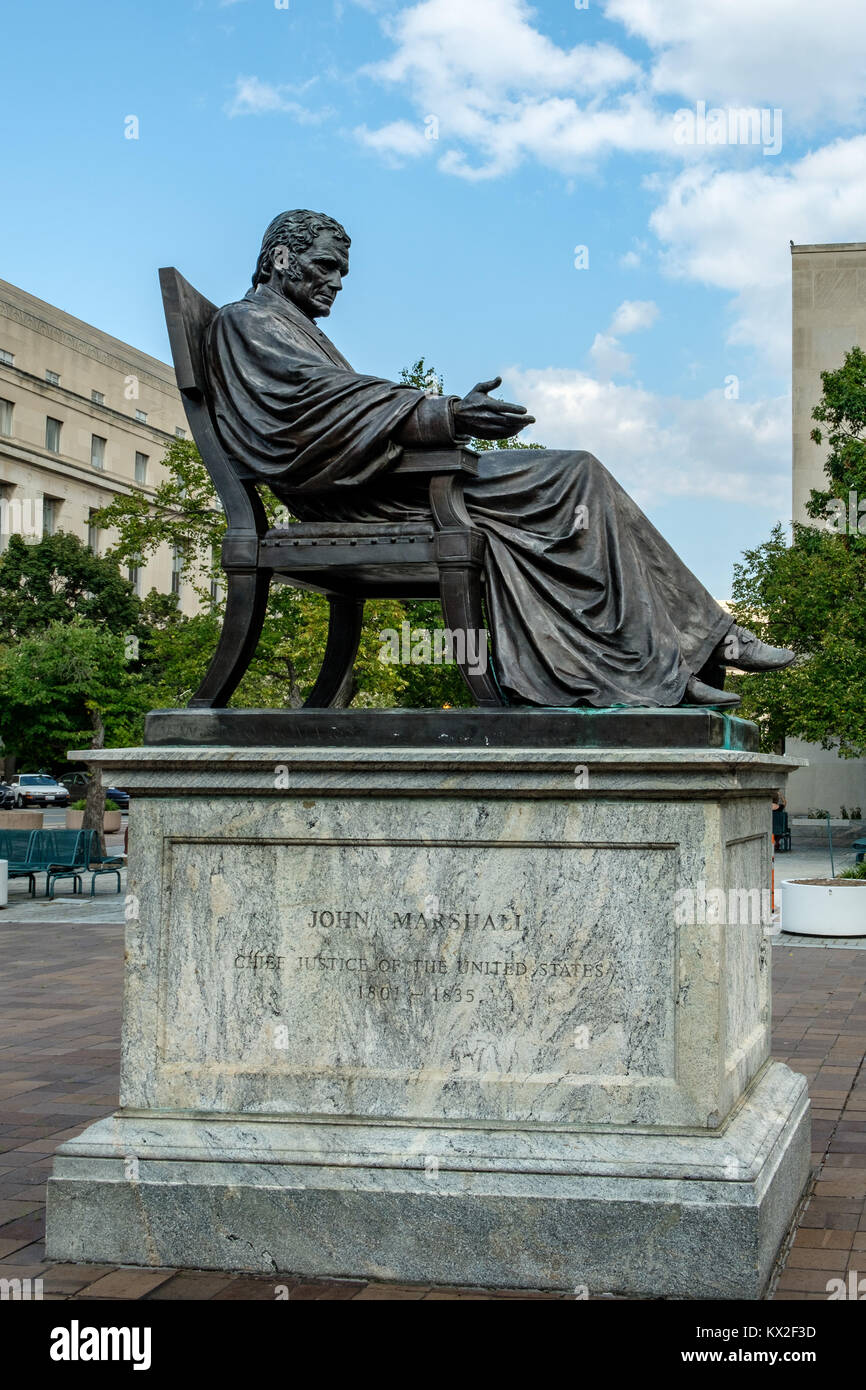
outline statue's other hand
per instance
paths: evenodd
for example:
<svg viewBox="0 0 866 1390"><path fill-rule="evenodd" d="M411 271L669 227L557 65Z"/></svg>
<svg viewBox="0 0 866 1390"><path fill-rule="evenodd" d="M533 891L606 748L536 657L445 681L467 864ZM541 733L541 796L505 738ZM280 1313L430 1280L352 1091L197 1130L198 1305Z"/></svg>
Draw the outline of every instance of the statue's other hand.
<svg viewBox="0 0 866 1390"><path fill-rule="evenodd" d="M491 380L479 383L454 407L455 425L460 433L487 439L503 439L511 437L535 421L534 417L528 415L525 407L491 397L489 393L501 385L501 376Z"/></svg>

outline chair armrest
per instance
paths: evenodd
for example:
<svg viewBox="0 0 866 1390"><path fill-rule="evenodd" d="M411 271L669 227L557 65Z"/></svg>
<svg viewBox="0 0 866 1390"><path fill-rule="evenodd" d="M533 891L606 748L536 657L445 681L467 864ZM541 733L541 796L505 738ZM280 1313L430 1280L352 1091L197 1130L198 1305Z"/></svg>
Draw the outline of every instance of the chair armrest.
<svg viewBox="0 0 866 1390"><path fill-rule="evenodd" d="M431 476L440 474L461 473L471 476L477 476L479 454L467 445L460 444L452 448L406 449L399 460L388 469L388 473L396 475L417 474Z"/></svg>

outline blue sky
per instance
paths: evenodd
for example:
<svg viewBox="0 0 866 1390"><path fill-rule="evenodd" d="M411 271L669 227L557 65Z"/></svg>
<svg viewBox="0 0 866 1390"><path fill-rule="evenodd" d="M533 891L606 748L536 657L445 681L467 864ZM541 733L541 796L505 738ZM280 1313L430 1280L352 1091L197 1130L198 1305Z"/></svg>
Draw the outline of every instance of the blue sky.
<svg viewBox="0 0 866 1390"><path fill-rule="evenodd" d="M326 329L358 369L390 376L423 354L456 393L497 372L505 378L504 394L529 404L539 421L527 438L594 451L630 491L717 597L729 594L733 562L790 510L790 242L866 240L866 136L862 135L866 33L860 0L733 0L707 7L690 0L564 0L290 0L286 9L270 0L84 0L76 5L47 0L3 15L4 91L0 114L5 196L0 229L0 276L165 360L168 355L156 277L158 265L173 264L219 304L244 294L265 223L284 207L308 206L338 216L353 237L351 273ZM777 154L754 144L682 143L682 115L706 109L766 108L766 146L783 137ZM138 140L124 138L128 116L139 119ZM588 247L588 267L575 268L577 246Z"/></svg>

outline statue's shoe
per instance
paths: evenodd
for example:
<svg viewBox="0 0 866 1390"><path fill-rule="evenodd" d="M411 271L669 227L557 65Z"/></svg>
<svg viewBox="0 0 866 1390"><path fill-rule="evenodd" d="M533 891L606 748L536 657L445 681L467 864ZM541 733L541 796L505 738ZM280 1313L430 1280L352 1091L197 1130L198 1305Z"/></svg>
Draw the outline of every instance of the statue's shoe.
<svg viewBox="0 0 866 1390"><path fill-rule="evenodd" d="M735 706L741 703L740 697L732 692L716 689L706 684L693 675L688 681L682 703L687 704L719 706L726 707Z"/></svg>
<svg viewBox="0 0 866 1390"><path fill-rule="evenodd" d="M726 665L740 670L755 672L784 669L796 659L796 654L790 650L769 645L761 641L754 633L734 623L712 656Z"/></svg>

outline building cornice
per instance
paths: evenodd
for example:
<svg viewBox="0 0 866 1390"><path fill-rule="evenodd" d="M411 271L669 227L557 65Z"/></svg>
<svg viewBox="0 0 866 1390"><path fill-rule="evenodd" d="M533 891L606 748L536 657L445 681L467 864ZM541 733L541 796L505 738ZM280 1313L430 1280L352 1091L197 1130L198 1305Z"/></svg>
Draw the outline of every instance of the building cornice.
<svg viewBox="0 0 866 1390"><path fill-rule="evenodd" d="M87 356L103 365L121 372L125 375L134 375L151 387L170 394L177 394L176 382L171 367L130 347L127 356L122 356L116 351L100 346L92 340L37 314L6 297L0 282L0 315L50 339L67 348ZM153 369L164 367L165 377ZM108 337L96 329L92 329L93 334ZM110 342L122 346L119 340L111 338Z"/></svg>
<svg viewBox="0 0 866 1390"><path fill-rule="evenodd" d="M866 251L866 242L861 243L833 243L796 245L792 243L790 249L792 255L799 254L859 252Z"/></svg>

